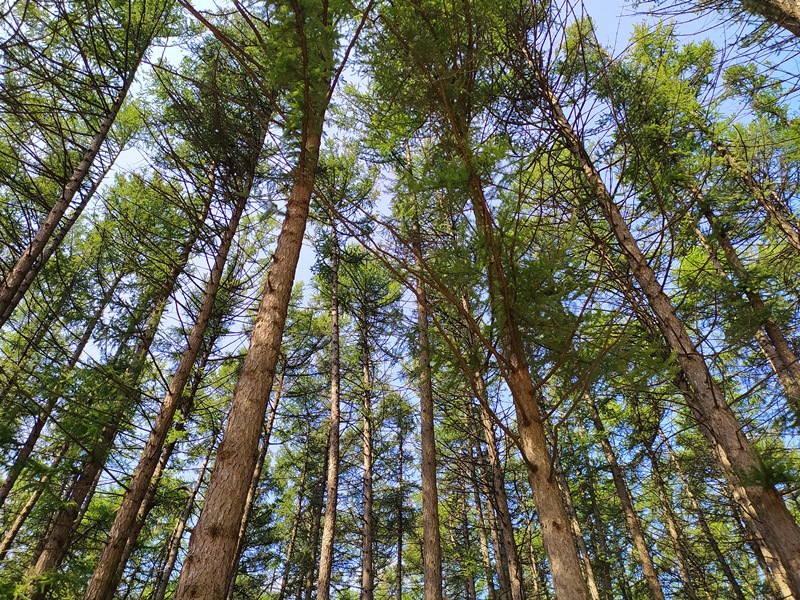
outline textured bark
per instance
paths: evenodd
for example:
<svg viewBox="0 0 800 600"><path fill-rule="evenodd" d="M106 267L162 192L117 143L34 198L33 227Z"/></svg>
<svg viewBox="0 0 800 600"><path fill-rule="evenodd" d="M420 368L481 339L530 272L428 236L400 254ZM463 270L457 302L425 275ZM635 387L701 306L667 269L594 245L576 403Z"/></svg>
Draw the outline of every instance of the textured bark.
<svg viewBox="0 0 800 600"><path fill-rule="evenodd" d="M339 244L338 235L334 224L332 228L330 313L331 321L331 366L330 409L327 466L325 513L321 545L317 591L317 600L329 600L331 576L338 504L339 469L340 455L340 397L341 393L340 370L339 299Z"/></svg>
<svg viewBox="0 0 800 600"><path fill-rule="evenodd" d="M687 399L700 429L726 477L732 493L748 526L761 539L774 557L794 595L800 599L800 530L778 491L763 480L764 467L701 355L691 340L684 325L638 245L613 198L580 139L566 118L554 93L533 59L528 55L528 62L549 111L552 123L584 174L597 203L617 242L656 319L659 329L693 391Z"/></svg>
<svg viewBox="0 0 800 600"><path fill-rule="evenodd" d="M416 283L418 352L420 417L422 516L423 540L423 567L424 599L429 600L442 600L442 566L438 492L437 487L437 468L432 379L428 333L429 323L426 294L422 278L418 275ZM418 225L417 232L414 249L417 269L421 269L423 257Z"/></svg>
<svg viewBox="0 0 800 600"><path fill-rule="evenodd" d="M190 492L183 509L171 533L168 543L164 563L156 573L154 584L155 591L151 600L164 600L173 569L177 560L183 535L194 508L197 495L202 486L204 477L211 457L216 444L216 435L215 435L199 471L197 480Z"/></svg>
<svg viewBox="0 0 800 600"><path fill-rule="evenodd" d="M269 447L272 430L282 394L284 378L284 372L282 369L273 392L273 399L263 437L261 448L251 481L241 525L239 531L239 539L233 567L234 574L226 596L227 600L232 600L235 587L236 576L244 549L244 542L251 512L255 499Z"/></svg>
<svg viewBox="0 0 800 600"><path fill-rule="evenodd" d="M596 581L593 568L588 550L578 518L571 492L560 458L557 452L553 452L553 467L563 494L565 505L570 521L574 537L582 558L589 591L592 600L600 600L600 593ZM547 427L547 433L551 440L551 448L558 448L558 444L554 432L548 422Z"/></svg>
<svg viewBox="0 0 800 600"><path fill-rule="evenodd" d="M644 533L641 521L638 515L621 466L618 462L614 451L608 438L599 413L592 398L587 394L585 398L593 419L596 430L599 436L602 449L611 472L617 494L621 502L627 525L635 546L641 567L651 595L654 600L666 600L659 582L658 577Z"/></svg>
<svg viewBox="0 0 800 600"><path fill-rule="evenodd" d="M249 195L245 192L237 195L236 203L228 225L223 235L196 318L185 348L172 379L141 456L114 520L106 543L93 573L85 594L85 600L105 600L113 591L114 576L128 540L130 531L149 488L166 438L172 426L173 420L201 349L205 334L212 317L216 300L230 249Z"/></svg>
<svg viewBox="0 0 800 600"><path fill-rule="evenodd" d="M286 213L264 289L264 295L259 307L247 355L235 390L232 404L201 514L191 537L175 600L224 598L230 582L237 545L239 527L243 516L249 484L257 460L259 439L274 378L296 269L302 244L319 153L321 123L306 138L295 174L295 182L287 202Z"/></svg>
<svg viewBox="0 0 800 600"><path fill-rule="evenodd" d="M474 496L476 509L477 519L478 536L486 581L488 600L496 600L497 594L494 584L494 572L486 533L488 528L484 515L483 507L483 500L480 495L479 485L474 485ZM472 478L478 482L478 474L475 468L475 461L471 460L469 463L472 469Z"/></svg>
<svg viewBox="0 0 800 600"><path fill-rule="evenodd" d="M800 3L796 0L744 0L743 5L754 12L763 16L769 20L782 27L794 35L800 38Z"/></svg>

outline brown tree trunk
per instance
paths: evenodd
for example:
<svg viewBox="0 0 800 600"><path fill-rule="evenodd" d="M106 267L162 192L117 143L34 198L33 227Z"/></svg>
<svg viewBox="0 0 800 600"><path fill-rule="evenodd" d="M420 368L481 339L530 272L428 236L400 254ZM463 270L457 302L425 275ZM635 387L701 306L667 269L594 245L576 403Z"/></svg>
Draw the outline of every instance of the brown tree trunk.
<svg viewBox="0 0 800 600"><path fill-rule="evenodd" d="M474 379L477 393L482 397L479 403L480 418L487 447L487 455L491 477L492 503L497 515L504 559L507 561L508 579L510 591L510 600L525 600L521 566L518 554L508 502L503 471L497 446L497 440L491 416L487 408L488 401L482 372L475 372Z"/></svg>
<svg viewBox="0 0 800 600"><path fill-rule="evenodd" d="M545 429L551 440L550 445L553 449L553 467L564 497L565 507L569 516L573 534L582 558L589 591L592 600L600 600L600 596L588 550L578 518L572 495L559 455L555 450L559 447L558 441L555 437L555 433L548 422Z"/></svg>
<svg viewBox="0 0 800 600"><path fill-rule="evenodd" d="M668 491L666 483L662 477L657 457L651 446L645 444L644 446L650 460L653 479L662 507L669 535L671 539L677 563L681 577L683 590L689 600L697 600L697 594L690 571L686 545L680 533L682 529L679 525L674 511L671 495Z"/></svg>
<svg viewBox="0 0 800 600"><path fill-rule="evenodd" d="M483 504L483 500L480 494L480 486L476 484L473 489L476 509L477 519L478 536L486 581L488 600L496 600L497 594L494 584L494 571L490 554L487 533L488 527L484 517ZM472 471L471 476L476 483L479 477L476 469L474 460L469 460ZM496 559L495 564L499 563Z"/></svg>
<svg viewBox="0 0 800 600"><path fill-rule="evenodd" d="M659 427L658 434L668 453L671 462L680 479L705 538L712 550L737 600L745 600L744 594L728 562L720 548L714 535L705 517L705 513L699 504L692 490L688 479L668 439Z"/></svg>
<svg viewBox="0 0 800 600"><path fill-rule="evenodd" d="M743 4L747 8L782 27L794 35L800 38L800 6L796 0L744 0Z"/></svg>
<svg viewBox="0 0 800 600"><path fill-rule="evenodd" d="M46 403L37 416L24 444L20 450L0 489L0 508L1 508L19 476L23 472L25 465L60 398L60 394L52 393ZM68 376L77 364L97 325L105 309L112 298L117 286L124 275L120 273L103 296L94 313L87 323L83 333L76 347L73 351L67 363L61 371L63 377Z"/></svg>
<svg viewBox="0 0 800 600"><path fill-rule="evenodd" d="M586 394L585 399L599 436L602 449L611 472L617 494L621 502L626 522L638 555L643 574L647 582L653 600L666 600L663 593L644 533L640 519L636 511L633 499L627 485L623 471L617 460L599 413L593 400L590 395Z"/></svg>
<svg viewBox="0 0 800 600"><path fill-rule="evenodd" d="M526 50L527 58L549 110L553 124L569 150L577 161L591 187L592 192L656 318L659 328L693 392L687 398L700 428L727 479L733 495L753 532L760 537L775 558L796 598L800 598L800 530L778 491L768 483L759 483L763 478L764 467L710 372L703 358L694 345L652 268L648 263L580 139L566 118L547 80Z"/></svg>
<svg viewBox="0 0 800 600"><path fill-rule="evenodd" d="M134 524L158 464L162 448L173 423L174 417L202 346L206 331L214 310L217 294L220 287L228 255L249 195L245 192L236 195L237 200L228 225L223 235L195 322L182 355L142 453L140 460L124 495L108 537L85 593L85 600L105 600L112 591L114 576L128 540L131 528Z"/></svg>
<svg viewBox="0 0 800 600"><path fill-rule="evenodd" d="M132 84L142 56L140 56L124 81L123 85L86 149L84 154L46 218L42 223L28 246L5 277L0 287L0 327L7 321L22 296L18 293L37 259L41 258L44 251L72 201L88 174L98 153L103 145Z"/></svg>
<svg viewBox="0 0 800 600"><path fill-rule="evenodd" d="M11 548L17 535L38 501L51 477L52 473L57 467L66 454L69 448L69 443L64 443L51 463L49 472L44 475L31 495L14 520L0 543L0 561L4 560L8 552Z"/></svg>
<svg viewBox="0 0 800 600"><path fill-rule="evenodd" d="M438 492L437 487L437 468L432 379L428 333L429 326L425 288L420 274L416 280L418 353L420 414L421 461L422 518L423 538L423 567L424 599L429 600L442 600L442 566ZM414 250L417 270L421 271L423 258L419 227L417 223Z"/></svg>
<svg viewBox="0 0 800 600"><path fill-rule="evenodd" d="M320 107L312 104L312 94L326 94L330 81L323 90L313 90L311 79L306 79L299 155L293 173L294 183L286 205L286 213L264 289L264 295L258 309L248 351L234 394L232 404L201 514L191 537L175 600L223 599L230 584L239 531L251 479L257 459L259 439L274 378L296 270L304 235L319 156L321 135L326 101ZM301 37L306 40L301 17L297 15ZM307 69L309 49L304 46L303 59ZM306 70L306 78L313 75Z"/></svg>
<svg viewBox="0 0 800 600"><path fill-rule="evenodd" d="M216 444L216 433L202 464L195 484L188 496L182 512L177 521L168 541L164 563L156 573L154 584L155 591L151 600L164 600L169 583L180 549L181 540L194 507L196 498L202 485L205 474Z"/></svg>
<svg viewBox="0 0 800 600"><path fill-rule="evenodd" d="M250 515L255 499L259 483L261 479L264 464L269 448L271 435L275 419L280 402L282 392L285 372L281 370L273 392L273 399L269 414L259 455L249 489L243 518L239 531L239 540L233 568L234 575L231 579L231 583L226 596L226 600L232 600L235 587L236 576L244 549L244 541Z"/></svg>
<svg viewBox="0 0 800 600"><path fill-rule="evenodd" d="M330 410L327 467L327 482L324 523L322 536L317 589L317 600L329 600L337 513L340 453L340 397L341 393L340 370L339 301L339 243L335 222L332 227L330 312L331 320L331 367Z"/></svg>

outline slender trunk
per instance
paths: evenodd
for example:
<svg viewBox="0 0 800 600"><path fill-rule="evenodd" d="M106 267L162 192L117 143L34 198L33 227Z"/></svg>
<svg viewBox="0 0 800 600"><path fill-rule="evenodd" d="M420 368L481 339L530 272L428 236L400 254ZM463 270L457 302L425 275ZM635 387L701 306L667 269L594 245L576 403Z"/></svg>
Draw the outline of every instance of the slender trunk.
<svg viewBox="0 0 800 600"><path fill-rule="evenodd" d="M363 478L362 548L361 553L361 585L360 600L373 600L374 594L374 574L373 555L374 533L373 498L373 449L372 426L371 386L369 351L368 347L364 347L367 341L362 339L362 381L363 389L362 408Z"/></svg>
<svg viewBox="0 0 800 600"><path fill-rule="evenodd" d="M331 318L331 367L330 410L327 467L327 483L324 520L317 587L317 600L330 600L330 584L336 527L339 475L340 451L340 397L341 391L340 372L339 299L339 243L335 223L332 230L330 314Z"/></svg>
<svg viewBox="0 0 800 600"><path fill-rule="evenodd" d="M398 502L397 513L398 524L396 545L397 551L396 576L397 581L396 596L396 600L403 600L403 547L404 525L404 516L403 512L404 504L404 473L404 451L403 447L404 443L403 429L402 426L398 430L398 493L399 497Z"/></svg>
<svg viewBox="0 0 800 600"><path fill-rule="evenodd" d="M173 420L201 349L207 328L211 319L228 256L241 217L250 193L237 194L237 201L228 225L224 233L196 319L187 343L142 453L141 457L115 518L107 540L85 593L85 600L104 600L110 595L115 573L136 518L154 474L163 445L172 426Z"/></svg>
<svg viewBox="0 0 800 600"><path fill-rule="evenodd" d="M525 600L522 574L508 502L503 471L497 446L497 440L491 416L487 408L488 404L488 398L482 373L476 371L474 378L477 393L482 397L479 403L480 418L487 447L487 454L491 476L492 498L492 504L497 514L500 536L503 549L502 556L507 563L508 577L510 592L510 600Z"/></svg>
<svg viewBox="0 0 800 600"><path fill-rule="evenodd" d="M273 398L261 448L248 493L243 519L239 531L239 540L233 568L234 575L231 579L231 583L226 596L226 600L232 600L236 579L235 574L238 570L244 548L245 535L256 494L269 448L271 435L275 419L280 402L283 387L284 371L282 370L279 375L273 393Z"/></svg>
<svg viewBox="0 0 800 600"><path fill-rule="evenodd" d="M760 318L761 329L756 334L757 341L765 354L784 389L791 408L800 420L800 361L780 327L772 320L767 317L767 309L763 298L760 293L753 288L750 276L731 241L724 230L719 224L716 216L710 207L705 207L703 213L722 249L727 261L736 277L741 291L754 311Z"/></svg>
<svg viewBox="0 0 800 600"><path fill-rule="evenodd" d="M29 433L25 443L20 450L0 489L0 508L1 508L19 476L23 472L25 465L60 398L59 393L53 393L49 397L45 405L39 412ZM94 313L87 323L82 336L62 371L64 377L68 376L77 364L97 325L105 309L112 298L116 288L124 275L120 274L115 280L103 296Z"/></svg>
<svg viewBox="0 0 800 600"><path fill-rule="evenodd" d="M588 550L577 515L571 491L568 484L560 458L557 452L553 450L553 467L562 490L566 509L569 516L572 530L582 558L586 577L590 595L593 600L599 600L600 596ZM555 433L548 423L547 426L547 433L550 437L551 441L551 448L558 449L558 441L555 437Z"/></svg>
<svg viewBox="0 0 800 600"><path fill-rule="evenodd" d="M763 480L764 467L701 355L691 340L684 325L638 245L582 142L566 118L546 78L528 53L529 62L549 110L553 123L567 148L578 162L591 188L596 200L657 320L659 328L693 392L687 399L700 428L727 479L733 496L753 533L760 537L775 558L778 571L796 598L800 598L800 530L777 489Z"/></svg>
<svg viewBox="0 0 800 600"><path fill-rule="evenodd" d="M26 278L38 259L43 258L42 254L76 194L90 171L96 157L102 147L133 82L140 61L143 55L136 58L136 64L126 78L117 96L109 108L108 112L99 125L98 129L59 197L42 223L28 246L5 277L0 287L0 327L7 321L22 296L19 292Z"/></svg>
<svg viewBox="0 0 800 600"><path fill-rule="evenodd" d="M168 541L164 564L156 573L154 584L155 591L152 600L164 600L171 576L173 570L179 554L181 541L188 522L195 505L195 501L203 482L216 442L216 435L215 435L199 471L195 485L191 490L185 504L182 512L177 521Z"/></svg>
<svg viewBox="0 0 800 600"><path fill-rule="evenodd" d="M424 596L425 600L442 600L442 565L437 480L437 468L432 379L428 333L429 323L426 294L421 275L418 274L416 283L418 352L420 415L422 513L423 543L423 568ZM418 225L415 225L416 236L414 249L417 269L421 271L422 249Z"/></svg>
<svg viewBox="0 0 800 600"><path fill-rule="evenodd" d="M590 395L586 394L585 399L599 436L602 449L611 472L617 494L622 504L626 522L639 558L639 561L651 595L654 600L666 600L663 593L644 533L640 519L637 512L621 466L618 462L595 404Z"/></svg>
<svg viewBox="0 0 800 600"><path fill-rule="evenodd" d="M0 561L3 561L11 548L17 535L38 501L51 477L53 472L57 467L66 454L69 448L69 444L65 442L51 463L49 472L44 475L31 495L14 520L0 543Z"/></svg>
<svg viewBox="0 0 800 600"><path fill-rule="evenodd" d="M305 491L309 465L310 444L307 441L303 464L301 470L299 484L298 482L297 503L292 528L285 553L286 559L280 588L277 600L284 600L288 589L290 574L296 541L302 515L302 511L303 507L302 503ZM310 438L310 432L306 437L308 441Z"/></svg>
<svg viewBox="0 0 800 600"><path fill-rule="evenodd" d="M681 577L683 590L689 600L697 600L697 593L690 572L686 546L681 534L681 528L677 522L677 518L672 508L673 504L665 482L661 474L657 457L651 446L645 445L645 449L651 462L651 471L667 525L668 532L671 539L677 563Z"/></svg>
<svg viewBox="0 0 800 600"><path fill-rule="evenodd" d="M8 305L0 316L0 323L6 322L11 316L15 308L22 299L36 277L59 247L62 242L98 190L113 166L122 149L121 147L115 156L110 160L105 168L94 180L91 186L83 196L80 202L61 226L48 240L39 257L25 274Z"/></svg>
<svg viewBox="0 0 800 600"><path fill-rule="evenodd" d="M314 583L318 578L318 572L314 569L318 562L318 554L320 543L320 535L324 495L326 487L327 461L327 447L326 449L326 456L321 473L320 481L311 500L311 507L312 511L309 535L309 548L306 554L304 567L305 573L304 600L311 600L312 592L314 588ZM300 599L300 590L298 590L298 600Z"/></svg>
<svg viewBox="0 0 800 600"><path fill-rule="evenodd" d="M587 478L590 507L593 517L593 523L591 529L591 533L599 575L600 593L602 600L608 600L612 597L613 589L611 570L608 560L610 553L607 543L605 525L601 516L595 493L594 478L595 469L591 463L587 453L583 453L584 463L584 472Z"/></svg>
<svg viewBox="0 0 800 600"><path fill-rule="evenodd" d="M691 488L688 478L684 472L667 438L660 429L658 433L669 454L670 460L678 475L706 540L713 552L734 595L737 600L745 600L744 594L725 556L721 550L713 533L705 517L705 513L699 504Z"/></svg>
<svg viewBox="0 0 800 600"><path fill-rule="evenodd" d="M479 485L477 485L478 477L474 460L469 460L472 471L472 478L476 483L473 490L477 517L478 533L481 555L483 563L487 589L488 600L496 600L497 594L494 584L494 572L492 564L486 532L488 528L484 517L483 504L483 500L480 495Z"/></svg>

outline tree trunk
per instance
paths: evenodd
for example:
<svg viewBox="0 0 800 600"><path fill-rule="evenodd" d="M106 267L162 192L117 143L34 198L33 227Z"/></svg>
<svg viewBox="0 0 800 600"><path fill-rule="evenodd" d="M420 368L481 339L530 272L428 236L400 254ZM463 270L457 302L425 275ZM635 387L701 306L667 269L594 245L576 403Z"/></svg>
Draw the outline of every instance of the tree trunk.
<svg viewBox="0 0 800 600"><path fill-rule="evenodd" d="M800 361L780 327L768 317L765 303L761 294L752 287L749 274L740 259L731 241L719 224L718 220L710 207L704 207L703 213L722 249L727 261L736 277L739 288L756 314L760 319L759 323L763 331L759 330L756 335L757 341L765 354L784 389L790 407L800 422Z"/></svg>
<svg viewBox="0 0 800 600"><path fill-rule="evenodd" d="M560 486L562 490L566 509L569 516L574 537L582 558L589 591L592 600L600 600L600 595L590 557L578 518L571 492L559 455L555 450L560 446L552 428L548 422L546 428L551 440L550 445L553 449L553 467Z"/></svg>
<svg viewBox="0 0 800 600"><path fill-rule="evenodd" d="M231 583L226 596L226 600L232 600L235 587L236 576L244 549L245 536L251 511L254 503L259 483L261 479L264 464L269 448L271 435L275 419L280 402L282 392L285 373L281 370L273 392L273 398L261 448L248 493L245 509L239 532L239 540L233 568L234 575L231 579Z"/></svg>
<svg viewBox="0 0 800 600"><path fill-rule="evenodd" d="M373 555L374 533L373 498L373 449L372 426L371 387L369 349L364 347L366 340L362 340L362 384L364 388L362 402L363 483L362 545L361 558L361 585L360 600L374 600L374 574Z"/></svg>
<svg viewBox="0 0 800 600"><path fill-rule="evenodd" d="M494 584L494 571L492 567L492 562L490 554L488 541L486 533L488 529L482 508L483 500L480 495L479 485L477 485L478 479L478 474L476 469L474 460L470 460L469 463L471 467L472 471L471 475L476 484L473 489L478 523L478 535L486 582L488 600L496 600L497 594ZM496 559L495 564L499 563Z"/></svg>
<svg viewBox="0 0 800 600"><path fill-rule="evenodd" d="M416 280L418 347L421 457L422 522L423 534L423 567L424 599L429 600L442 600L442 566L438 495L437 486L437 468L432 379L428 333L429 328L426 293L421 276L422 246L418 224L415 224L416 234L414 250L417 270L421 271Z"/></svg>
<svg viewBox="0 0 800 600"><path fill-rule="evenodd" d="M321 545L317 591L317 600L329 600L337 513L340 453L340 397L341 393L340 370L339 309L339 242L335 222L332 227L330 312L331 320L331 366L330 411L327 464L325 513Z"/></svg>
<svg viewBox="0 0 800 600"><path fill-rule="evenodd" d="M59 393L54 393L49 396L45 406L41 408L28 435L25 443L20 450L0 489L0 508L1 508L19 476L23 472L25 465L60 398ZM64 377L68 376L77 364L96 327L100 320L105 309L112 298L117 286L124 275L119 274L115 280L103 296L94 313L87 323L82 336L66 364L61 371Z"/></svg>
<svg viewBox="0 0 800 600"><path fill-rule="evenodd" d="M527 58L549 110L553 124L569 150L577 161L591 187L592 192L652 310L662 334L693 391L687 398L700 428L727 479L733 495L753 532L761 538L774 557L795 597L800 598L800 530L776 488L764 481L764 467L700 354L694 345L652 268L648 263L581 141L566 118L547 80L528 53Z"/></svg>
<svg viewBox="0 0 800 600"><path fill-rule="evenodd" d="M213 313L218 291L220 287L228 255L249 195L249 190L236 195L237 200L228 225L224 233L201 303L195 322L182 355L142 453L140 460L124 495L108 537L85 593L85 600L104 600L113 592L112 587L115 572L122 556L130 532L157 467L161 451L172 424L201 348L205 334Z"/></svg>
<svg viewBox="0 0 800 600"><path fill-rule="evenodd" d="M164 600L171 575L178 557L182 537L195 505L195 501L200 489L216 444L216 433L202 464L195 484L188 496L182 512L177 521L168 541L164 564L156 573L154 584L155 591L151 600Z"/></svg>
<svg viewBox="0 0 800 600"><path fill-rule="evenodd" d="M610 468L616 491L622 505L626 522L638 555L643 574L647 582L653 600L666 600L663 593L644 533L640 519L636 511L633 499L627 485L623 471L617 460L599 413L593 400L590 395L586 394L585 399L599 436L602 449Z"/></svg>
<svg viewBox="0 0 800 600"><path fill-rule="evenodd" d="M657 457L652 447L645 444L645 449L651 464L651 471L667 525L668 532L671 539L677 563L681 577L683 590L689 600L697 600L697 593L690 572L686 546L681 534L681 528L677 522L677 518L673 510L671 495L668 491L666 483L661 474Z"/></svg>
<svg viewBox="0 0 800 600"><path fill-rule="evenodd" d="M7 554L11 548L17 535L38 501L51 477L52 473L57 467L66 454L69 448L69 443L64 443L51 463L49 472L44 475L31 495L14 520L0 543L0 562L4 560Z"/></svg>
<svg viewBox="0 0 800 600"><path fill-rule="evenodd" d="M6 322L23 296L18 293L30 271L34 268L36 260L42 257L43 252L91 168L96 157L102 147L133 82L143 54L136 59L136 63L124 81L123 85L97 130L61 194L42 223L28 246L5 277L0 287L0 328Z"/></svg>

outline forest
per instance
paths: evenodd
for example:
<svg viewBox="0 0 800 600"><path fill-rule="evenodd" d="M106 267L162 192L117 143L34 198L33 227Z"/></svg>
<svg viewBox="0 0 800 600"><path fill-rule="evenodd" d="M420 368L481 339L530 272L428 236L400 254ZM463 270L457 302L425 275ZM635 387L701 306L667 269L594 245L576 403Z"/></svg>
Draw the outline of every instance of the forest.
<svg viewBox="0 0 800 600"><path fill-rule="evenodd" d="M655 3L539 0L4 0L0 10L0 600L800 600L800 4L795 0L659 0Z"/></svg>

